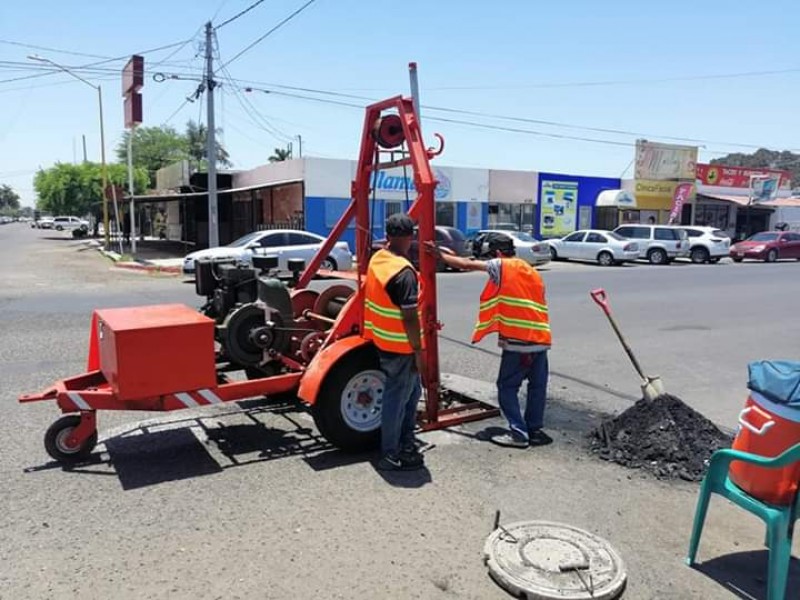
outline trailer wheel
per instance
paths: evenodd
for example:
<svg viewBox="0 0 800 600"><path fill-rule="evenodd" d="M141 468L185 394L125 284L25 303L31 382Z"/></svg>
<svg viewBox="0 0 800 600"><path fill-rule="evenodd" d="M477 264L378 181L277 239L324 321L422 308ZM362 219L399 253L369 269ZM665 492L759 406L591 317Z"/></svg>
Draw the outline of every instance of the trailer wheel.
<svg viewBox="0 0 800 600"><path fill-rule="evenodd" d="M380 438L381 410L386 375L380 370L377 356L373 348L363 348L349 354L329 373L324 382L312 411L315 422L322 435L335 446L346 451L357 451L370 449L377 446Z"/></svg>
<svg viewBox="0 0 800 600"><path fill-rule="evenodd" d="M59 463L73 463L85 459L90 455L96 444L98 435L96 430L80 445L72 447L67 444L67 440L72 432L79 424L82 418L78 415L66 415L54 422L45 433L44 440L45 449L49 456Z"/></svg>

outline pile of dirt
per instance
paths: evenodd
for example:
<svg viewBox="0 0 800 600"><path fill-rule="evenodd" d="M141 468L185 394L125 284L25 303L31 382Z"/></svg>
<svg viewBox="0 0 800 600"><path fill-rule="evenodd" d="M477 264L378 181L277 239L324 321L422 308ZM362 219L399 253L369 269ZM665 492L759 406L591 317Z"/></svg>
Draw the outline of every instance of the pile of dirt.
<svg viewBox="0 0 800 600"><path fill-rule="evenodd" d="M612 461L627 467L646 470L661 479L683 479L689 481L700 481L705 474L708 460L717 449L729 447L733 438L723 432L710 421L678 398L665 394L652 401L642 400L616 417L605 421L590 434L592 451L602 459Z"/></svg>

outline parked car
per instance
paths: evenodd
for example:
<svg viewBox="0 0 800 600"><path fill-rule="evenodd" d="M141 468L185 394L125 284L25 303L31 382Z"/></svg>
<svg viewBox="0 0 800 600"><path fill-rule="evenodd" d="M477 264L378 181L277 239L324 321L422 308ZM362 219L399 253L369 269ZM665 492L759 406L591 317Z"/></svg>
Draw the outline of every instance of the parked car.
<svg viewBox="0 0 800 600"><path fill-rule="evenodd" d="M297 258L308 262L314 256L326 238L313 233L295 230L267 230L250 233L225 246L196 251L185 256L182 269L185 274L193 274L195 270L195 261L202 258L235 259L249 262L254 254L260 254L279 257L279 270L288 270L287 260ZM321 269L346 271L352 269L352 255L347 242L337 242L326 259L321 264Z"/></svg>
<svg viewBox="0 0 800 600"><path fill-rule="evenodd" d="M435 226L435 241L437 245L448 249L458 256L465 257L471 256L471 243L461 231L456 228L448 226ZM409 253L409 257L415 268L419 269L419 251L416 239L412 244ZM380 249L385 247L387 241L385 238L374 241L371 249L373 253ZM446 265L441 260L437 260L437 270L441 272L447 269Z"/></svg>
<svg viewBox="0 0 800 600"><path fill-rule="evenodd" d="M551 261L549 245L545 242L537 240L529 234L524 232L503 230L488 229L479 231L472 241L472 255L476 258L487 258L489 250L486 240L487 234L492 233L501 233L507 235L513 239L516 255L527 262L535 266L541 266Z"/></svg>
<svg viewBox="0 0 800 600"><path fill-rule="evenodd" d="M497 223L491 227L491 230L496 231L509 232L513 232L520 231L519 226L513 223Z"/></svg>
<svg viewBox="0 0 800 600"><path fill-rule="evenodd" d="M692 226L690 227L681 227L687 234L690 245L689 257L694 264L708 263L717 263L720 259L729 256L731 241L729 235L724 231L716 228L703 226Z"/></svg>
<svg viewBox="0 0 800 600"><path fill-rule="evenodd" d="M53 219L52 228L58 231L78 229L79 228L84 228L88 230L89 226L89 222L73 216L58 216Z"/></svg>
<svg viewBox="0 0 800 600"><path fill-rule="evenodd" d="M768 232L761 232L731 246L730 255L733 260L738 263L745 259L762 260L766 262L774 262L780 259L795 259L800 260L800 233L792 232L770 231Z"/></svg>
<svg viewBox="0 0 800 600"><path fill-rule="evenodd" d="M40 220L32 222L32 227L34 226L41 229L53 229L54 221L54 217L45 216L38 219Z"/></svg>
<svg viewBox="0 0 800 600"><path fill-rule="evenodd" d="M680 226L652 225L623 225L614 229L614 233L637 242L641 259L646 259L653 265L669 264L675 259L689 256L690 246L687 233Z"/></svg>
<svg viewBox="0 0 800 600"><path fill-rule="evenodd" d="M565 260L572 259L594 261L603 266L607 266L636 261L640 255L640 249L638 243L625 238L613 232L598 230L581 230L572 233L560 239L553 239L547 240L552 260Z"/></svg>

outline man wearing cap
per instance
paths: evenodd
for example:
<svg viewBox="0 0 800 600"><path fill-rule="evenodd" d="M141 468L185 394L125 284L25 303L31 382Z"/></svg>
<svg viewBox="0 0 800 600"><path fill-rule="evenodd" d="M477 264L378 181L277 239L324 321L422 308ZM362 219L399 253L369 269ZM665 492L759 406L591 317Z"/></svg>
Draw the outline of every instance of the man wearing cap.
<svg viewBox="0 0 800 600"><path fill-rule="evenodd" d="M386 375L381 412L381 457L377 468L384 470L411 470L421 468L425 462L415 445L414 434L417 404L421 396L421 377L424 367L422 360L422 338L418 310L421 293L418 274L408 257L414 235L414 223L406 213L390 215L386 222L387 246L374 254L370 260L365 285L364 328L363 337L373 342L378 351L381 369Z"/></svg>
<svg viewBox="0 0 800 600"><path fill-rule="evenodd" d="M498 445L522 448L545 445L553 440L542 430L549 373L547 353L551 345L551 335L544 283L535 268L515 256L513 238L501 233L489 233L486 238L491 258L488 262L470 260L452 255L447 249L438 248L432 241L427 244L427 251L439 256L449 267L464 270L486 271L489 279L480 297L480 309L472 340L474 344L490 333L497 332L502 353L500 369L497 380L498 396L500 407L509 424L509 432L491 438ZM524 379L528 381L526 408L523 416L517 394Z"/></svg>

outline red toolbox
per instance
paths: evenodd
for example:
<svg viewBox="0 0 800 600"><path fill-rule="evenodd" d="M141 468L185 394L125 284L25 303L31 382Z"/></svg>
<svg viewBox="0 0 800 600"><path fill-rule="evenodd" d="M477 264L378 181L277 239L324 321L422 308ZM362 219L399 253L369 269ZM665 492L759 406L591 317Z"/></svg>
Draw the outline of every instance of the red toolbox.
<svg viewBox="0 0 800 600"><path fill-rule="evenodd" d="M100 369L120 400L127 401L153 397L171 393L215 387L217 383L215 366L214 321L183 304L168 304L117 309L103 309L95 311Z"/></svg>

